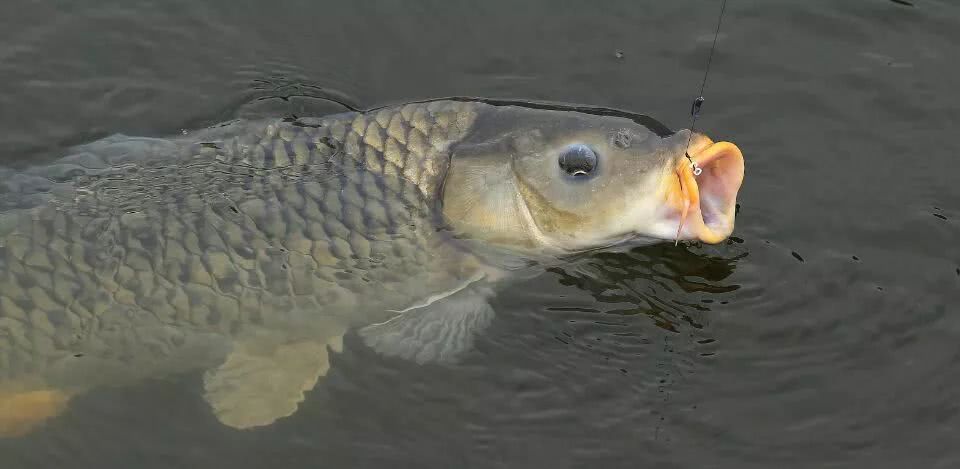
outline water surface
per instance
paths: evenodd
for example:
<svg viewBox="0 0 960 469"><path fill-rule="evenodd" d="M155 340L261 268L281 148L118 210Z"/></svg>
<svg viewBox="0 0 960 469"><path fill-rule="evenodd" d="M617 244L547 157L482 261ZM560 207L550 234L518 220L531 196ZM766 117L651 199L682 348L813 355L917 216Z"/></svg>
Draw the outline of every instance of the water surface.
<svg viewBox="0 0 960 469"><path fill-rule="evenodd" d="M955 130L960 122L959 81L960 5L946 1L755 1L729 1L698 127L715 139L733 140L744 152L747 170L734 239L717 246L661 245L586 257L515 286L496 299L497 319L460 366L426 366L380 357L349 337L330 374L291 417L255 431L233 431L217 423L202 399L199 373L84 395L63 415L28 437L0 441L0 463L4 468L305 467L958 467L960 323L956 313L960 292L960 197ZM698 90L721 2L343 2L111 1L3 3L0 16L0 165L19 166L54 160L70 146L112 134L167 135L237 117L326 114L344 109L337 101L359 108L451 95L560 101L614 107L652 115L675 129L687 126L689 104Z"/></svg>

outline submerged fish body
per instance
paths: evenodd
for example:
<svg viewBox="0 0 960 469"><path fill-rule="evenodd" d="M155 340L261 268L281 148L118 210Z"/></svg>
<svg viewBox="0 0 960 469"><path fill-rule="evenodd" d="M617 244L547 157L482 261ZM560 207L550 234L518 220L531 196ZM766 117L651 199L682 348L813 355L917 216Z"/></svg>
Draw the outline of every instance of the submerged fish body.
<svg viewBox="0 0 960 469"><path fill-rule="evenodd" d="M358 330L366 343L381 352L422 362L455 361L494 315L487 299L528 260L546 261L556 254L606 246L640 238L722 240L732 229L733 204L744 171L738 149L697 135L691 149L707 176L691 176L682 155L690 133L671 133L641 120L577 111L465 100L438 100L316 118L237 121L168 139L115 136L77 148L75 153L50 165L0 173L0 433L19 434L61 410L71 396L94 388L203 368L205 396L220 421L240 429L269 423L294 412L303 395L327 372L329 353L336 353L347 330Z"/></svg>

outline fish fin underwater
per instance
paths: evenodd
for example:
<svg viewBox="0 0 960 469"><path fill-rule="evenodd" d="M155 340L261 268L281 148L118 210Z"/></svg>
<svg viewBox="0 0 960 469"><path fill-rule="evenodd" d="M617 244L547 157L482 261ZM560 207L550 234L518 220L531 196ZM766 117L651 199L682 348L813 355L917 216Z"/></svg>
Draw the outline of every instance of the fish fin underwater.
<svg viewBox="0 0 960 469"><path fill-rule="evenodd" d="M49 420L61 414L67 407L71 396L63 391L55 389L44 389L21 392L6 392L0 391L0 438L18 437L28 434L41 426Z"/></svg>
<svg viewBox="0 0 960 469"><path fill-rule="evenodd" d="M308 340L285 343L276 343L276 337L265 339L261 337L236 343L224 363L215 369L205 372L203 378L205 399L220 422L232 428L243 429L268 425L279 419L293 414L304 399L304 394L315 386L319 378L325 375L329 369L329 353L342 350L342 336L336 336L324 343Z"/></svg>
<svg viewBox="0 0 960 469"><path fill-rule="evenodd" d="M360 329L359 334L365 344L383 355L402 358L421 364L430 363L452 364L458 362L472 347L476 336L484 331L493 320L495 313L489 301L494 291L488 287L476 285L472 282L454 290L429 298L422 304L414 305L404 310L397 316L383 323L370 325Z"/></svg>

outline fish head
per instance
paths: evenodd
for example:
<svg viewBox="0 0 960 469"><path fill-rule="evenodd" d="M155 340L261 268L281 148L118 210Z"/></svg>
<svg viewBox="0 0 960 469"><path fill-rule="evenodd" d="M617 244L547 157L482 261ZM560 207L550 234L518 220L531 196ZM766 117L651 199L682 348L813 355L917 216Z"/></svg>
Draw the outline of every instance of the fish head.
<svg viewBox="0 0 960 469"><path fill-rule="evenodd" d="M736 144L712 141L708 136L686 130L671 132L652 119L643 116L605 115L590 112L510 106L490 106L479 113L470 132L452 147L450 165L441 191L443 214L453 227L471 237L514 249L577 252L626 243L647 244L660 241L693 240L714 244L724 240L733 232L737 197L744 175L744 160Z"/></svg>

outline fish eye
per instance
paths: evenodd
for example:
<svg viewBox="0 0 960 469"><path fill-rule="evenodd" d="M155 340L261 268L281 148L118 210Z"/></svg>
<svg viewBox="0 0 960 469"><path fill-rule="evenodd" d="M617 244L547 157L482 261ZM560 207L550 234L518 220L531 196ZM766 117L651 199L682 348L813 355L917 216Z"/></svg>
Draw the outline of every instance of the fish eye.
<svg viewBox="0 0 960 469"><path fill-rule="evenodd" d="M558 161L560 168L568 174L576 177L587 176L597 167L597 157L594 151L589 147L583 144L575 144L569 146L561 152Z"/></svg>

